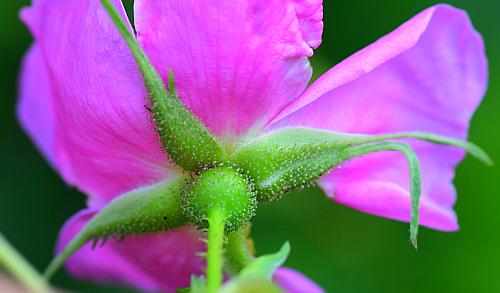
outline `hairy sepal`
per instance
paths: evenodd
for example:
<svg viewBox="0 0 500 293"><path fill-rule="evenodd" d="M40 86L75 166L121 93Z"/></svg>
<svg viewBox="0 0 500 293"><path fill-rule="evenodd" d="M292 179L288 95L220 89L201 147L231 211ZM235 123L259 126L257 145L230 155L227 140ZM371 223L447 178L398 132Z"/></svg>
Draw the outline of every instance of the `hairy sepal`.
<svg viewBox="0 0 500 293"><path fill-rule="evenodd" d="M202 122L187 109L178 97L174 87L174 78L172 72L168 78L169 82L169 89L167 89L161 78L154 68L149 59L138 43L135 37L121 18L114 7L109 0L100 0L106 10L125 41L129 47L134 57L143 76L151 104L149 109L156 126L156 129L160 136L163 147L175 164L176 164L188 171L197 172L204 168L208 168L224 160L224 152L221 146L208 129L204 126Z"/></svg>
<svg viewBox="0 0 500 293"><path fill-rule="evenodd" d="M487 164L492 163L488 155L480 148L473 143L435 134L422 132L406 132L375 135L359 135L345 134L311 128L289 127L267 133L253 139L242 142L235 150L230 158L233 162L244 170L254 181L258 202L272 201L280 198L282 194L299 189L310 184L340 164L354 156L348 150L353 147L402 139L419 140L431 143L461 148L473 156Z"/></svg>
<svg viewBox="0 0 500 293"><path fill-rule="evenodd" d="M372 153L387 151L394 151L402 153L405 157L407 159L410 176L410 186L411 210L410 221L410 241L416 250L418 247L417 241L419 225L419 208L421 192L422 181L421 168L417 156L413 150L408 144L400 142L384 142L378 142L360 145L353 147L348 150L349 157L357 157Z"/></svg>
<svg viewBox="0 0 500 293"><path fill-rule="evenodd" d="M287 128L268 133L242 144L237 147L231 158L233 162L247 172L254 182L259 202L278 200L282 194L299 189L311 183L346 159L345 149L352 145L350 141L350 136L320 130L305 128Z"/></svg>
<svg viewBox="0 0 500 293"><path fill-rule="evenodd" d="M180 205L180 191L185 183L186 179L184 176L173 179L169 179L153 185L131 191L120 196L111 202L91 219L69 243L64 249L49 265L44 274L46 278L50 278L65 261L74 253L88 242L92 240L97 241L102 238L104 242L109 237L116 236L121 239L128 235L158 232L164 231L181 226L187 222L186 218L183 215Z"/></svg>
<svg viewBox="0 0 500 293"><path fill-rule="evenodd" d="M224 268L227 273L231 276L237 276L239 272L251 262L255 259L254 255L255 251L254 249L253 240L249 238L250 228L250 223L241 230L232 232L227 235L227 240L226 244L224 248Z"/></svg>
<svg viewBox="0 0 500 293"><path fill-rule="evenodd" d="M418 221L418 211L421 192L421 173L417 156L409 145L400 141L401 139L426 141L430 143L461 148L479 160L491 165L492 161L486 152L476 145L470 142L426 132L405 132L374 135L350 135L309 128L294 128L290 127L274 131L240 144L232 155L231 160L244 169L254 182L259 202L271 201L279 198L282 194L300 188L313 182L337 166L352 158L375 152L388 151L398 151L405 155L409 165L410 173L411 216L410 223L410 238L413 245L417 249Z"/></svg>

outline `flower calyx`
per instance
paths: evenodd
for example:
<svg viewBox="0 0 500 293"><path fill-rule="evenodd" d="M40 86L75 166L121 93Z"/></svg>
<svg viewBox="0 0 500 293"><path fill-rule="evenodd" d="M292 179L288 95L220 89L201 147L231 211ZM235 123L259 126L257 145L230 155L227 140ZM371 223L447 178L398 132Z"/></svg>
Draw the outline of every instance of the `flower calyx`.
<svg viewBox="0 0 500 293"><path fill-rule="evenodd" d="M200 229L208 229L208 222L207 218L211 209L216 208L222 210L225 216L225 228L226 232L232 232L240 229L254 216L257 203L256 196L252 182L244 174L240 173L240 169L230 166L222 166L207 170L198 175L185 185L181 197L181 204L185 216Z"/></svg>

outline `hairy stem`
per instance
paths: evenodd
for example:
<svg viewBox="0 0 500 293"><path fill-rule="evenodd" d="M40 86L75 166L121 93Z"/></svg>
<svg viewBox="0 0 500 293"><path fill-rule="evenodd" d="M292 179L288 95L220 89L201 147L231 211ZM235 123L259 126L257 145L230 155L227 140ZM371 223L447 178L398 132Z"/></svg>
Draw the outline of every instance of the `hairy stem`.
<svg viewBox="0 0 500 293"><path fill-rule="evenodd" d="M222 268L222 253L224 237L225 219L225 214L223 210L217 207L213 207L208 213L208 223L209 221L208 235L207 268L207 284L209 293L216 293L221 286L223 277Z"/></svg>
<svg viewBox="0 0 500 293"><path fill-rule="evenodd" d="M28 262L10 245L4 237L0 233L0 266L10 273L31 292L43 293L50 292L50 290L46 282L36 270L32 268Z"/></svg>

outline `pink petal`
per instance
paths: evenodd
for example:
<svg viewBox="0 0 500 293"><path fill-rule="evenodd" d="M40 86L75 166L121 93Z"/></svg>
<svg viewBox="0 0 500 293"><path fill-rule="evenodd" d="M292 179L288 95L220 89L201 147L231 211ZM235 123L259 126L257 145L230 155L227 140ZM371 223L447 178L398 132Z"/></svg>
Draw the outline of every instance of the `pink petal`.
<svg viewBox="0 0 500 293"><path fill-rule="evenodd" d="M53 93L50 86L48 78L48 72L41 54L40 46L34 44L30 49L26 56L22 65L19 87L18 115L20 122L25 130L32 138L40 150L50 163L54 166L54 121L55 116L53 106Z"/></svg>
<svg viewBox="0 0 500 293"><path fill-rule="evenodd" d="M22 10L22 18L29 26L35 37L35 48L28 56L23 69L21 89L20 118L24 126L69 184L75 185L93 197L94 202L105 202L118 194L159 180L172 172L166 156L161 150L158 137L145 106L148 102L143 80L128 49L99 1L55 0L37 0L31 8ZM117 7L123 13L120 1L115 1Z"/></svg>
<svg viewBox="0 0 500 293"><path fill-rule="evenodd" d="M415 130L432 132L462 139L466 139L470 118L483 97L487 82L487 63L481 37L473 28L465 12L446 5L438 5L424 11L388 35L333 68L317 81L298 101L283 112L270 128L289 126L302 126L326 129L338 132L371 134ZM378 154L351 161L322 179L320 183L329 196L342 203L369 213L400 220L409 221L408 171L404 157L396 154ZM455 148L411 141L411 145L415 148L422 165L423 179L422 215L421 224L441 230L454 230L458 228L452 207L455 201L455 191L452 184L454 169L463 157L463 152Z"/></svg>
<svg viewBox="0 0 500 293"><path fill-rule="evenodd" d="M76 277L114 284L125 284L145 290L173 292L178 288L189 287L191 274L202 275L205 266L203 258L195 254L205 251L205 246L200 240L202 236L200 232L189 226L185 226L175 230L163 233L134 236L129 236L120 242L114 238L109 239L102 247L99 243L93 250L90 242L73 255L66 264L67 269ZM65 225L61 232L56 251L61 251L83 226L97 211L88 209L80 212L71 218Z"/></svg>
<svg viewBox="0 0 500 293"><path fill-rule="evenodd" d="M324 292L319 286L300 273L294 270L287 268L282 267L277 270L274 275L273 280L278 285L287 293L320 293Z"/></svg>
<svg viewBox="0 0 500 293"><path fill-rule="evenodd" d="M322 29L322 0L301 1L297 0L267 0L204 1L184 0L163 1L153 0L137 0L135 5L136 25L139 40L163 78L168 79L168 70L172 68L176 81L176 86L182 100L216 135L230 142L237 136L249 131L256 131L270 120L285 106L297 97L307 85L311 75L311 69L307 58L313 54L313 48L320 44Z"/></svg>

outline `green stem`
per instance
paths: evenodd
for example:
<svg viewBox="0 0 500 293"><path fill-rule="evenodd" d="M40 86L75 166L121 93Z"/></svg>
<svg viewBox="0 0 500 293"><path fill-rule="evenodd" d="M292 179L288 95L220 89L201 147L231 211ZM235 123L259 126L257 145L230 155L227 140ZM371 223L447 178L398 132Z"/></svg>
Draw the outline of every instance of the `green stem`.
<svg viewBox="0 0 500 293"><path fill-rule="evenodd" d="M228 241L225 247L224 258L225 256L225 267L228 272L232 275L236 275L253 260L255 259L254 255L250 250L247 243L247 239L246 235L245 228L241 229L241 230L233 232L228 235Z"/></svg>
<svg viewBox="0 0 500 293"><path fill-rule="evenodd" d="M4 269L9 272L21 283L28 289L32 292L36 292L40 293L45 292L50 292L49 287L45 281L38 273L7 241L0 233L0 267L6 268Z"/></svg>
<svg viewBox="0 0 500 293"><path fill-rule="evenodd" d="M208 235L207 268L207 277L208 293L216 293L221 286L223 277L222 268L222 252L224 236L225 220L225 214L223 210L217 207L213 207L208 213L208 223L209 221Z"/></svg>

